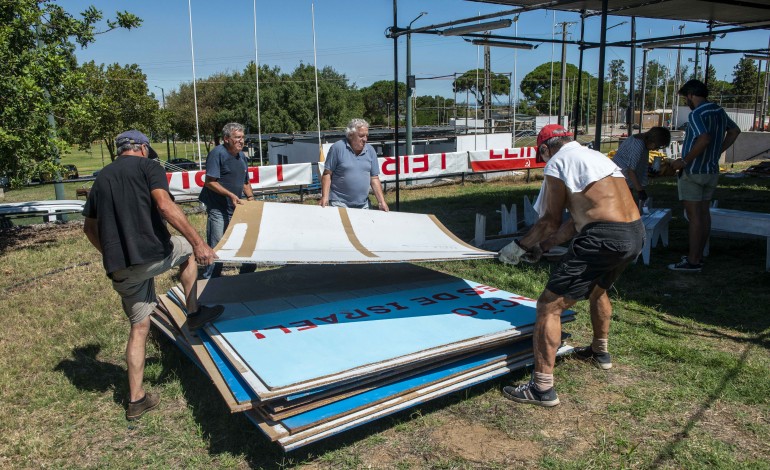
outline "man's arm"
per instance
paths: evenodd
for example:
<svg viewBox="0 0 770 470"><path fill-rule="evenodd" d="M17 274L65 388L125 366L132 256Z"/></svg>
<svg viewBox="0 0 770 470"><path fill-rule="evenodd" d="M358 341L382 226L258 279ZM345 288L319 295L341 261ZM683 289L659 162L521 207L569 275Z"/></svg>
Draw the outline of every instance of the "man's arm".
<svg viewBox="0 0 770 470"><path fill-rule="evenodd" d="M319 203L322 207L328 206L329 200L330 191L331 183L331 171L326 169L325 169L322 175L321 180L321 184L322 194L321 199Z"/></svg>
<svg viewBox="0 0 770 470"><path fill-rule="evenodd" d="M193 247L195 259L198 264L204 265L208 265L214 262L217 257L213 250L206 243L188 221L184 213L171 199L168 192L164 189L154 189L151 193L152 197L158 208L160 213L164 219L182 234Z"/></svg>
<svg viewBox="0 0 770 470"><path fill-rule="evenodd" d="M689 153L683 157L672 162L672 166L675 170L679 170L683 168L694 160L699 156L703 154L711 141L711 137L707 132L697 137Z"/></svg>
<svg viewBox="0 0 770 470"><path fill-rule="evenodd" d="M208 188L210 190L215 193L223 196L229 199L234 206L237 204L243 204L239 197L225 188L218 182L218 178L211 177L207 175L205 179L204 187Z"/></svg>
<svg viewBox="0 0 770 470"><path fill-rule="evenodd" d="M720 153L724 152L730 147L731 147L741 132L740 128L736 126L727 130L722 146Z"/></svg>
<svg viewBox="0 0 770 470"><path fill-rule="evenodd" d="M385 200L380 180L378 176L373 176L370 183L373 191L378 202L379 209L386 212L389 212L389 208Z"/></svg>
<svg viewBox="0 0 770 470"><path fill-rule="evenodd" d="M528 249L543 242L560 229L562 225L563 214L568 202L567 188L564 183L560 179L550 176L546 176L546 192L544 195L543 214L519 242L524 249ZM570 233L565 226L565 236Z"/></svg>
<svg viewBox="0 0 770 470"><path fill-rule="evenodd" d="M243 191L248 201L249 200L250 201L254 199L254 195L253 190L250 184L251 183L245 183L243 189Z"/></svg>
<svg viewBox="0 0 770 470"><path fill-rule="evenodd" d="M84 223L84 232L90 243L102 254L102 249L98 230L97 219L86 217Z"/></svg>
<svg viewBox="0 0 770 470"><path fill-rule="evenodd" d="M550 236L544 241L539 244L543 252L547 252L552 248L561 244L573 238L577 233L574 221L571 217L564 221L557 231Z"/></svg>

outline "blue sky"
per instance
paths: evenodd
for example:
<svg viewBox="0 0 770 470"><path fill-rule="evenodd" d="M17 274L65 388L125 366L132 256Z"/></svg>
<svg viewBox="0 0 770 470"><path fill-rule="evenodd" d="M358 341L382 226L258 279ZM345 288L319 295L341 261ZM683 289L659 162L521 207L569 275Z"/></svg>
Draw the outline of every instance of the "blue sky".
<svg viewBox="0 0 770 470"><path fill-rule="evenodd" d="M80 62L93 60L99 63L137 63L146 74L149 88L160 100L160 86L167 92L192 79L188 0L135 0L131 1L83 0L60 0L60 4L74 14L93 4L109 17L117 10L128 10L145 20L140 28L130 31L115 31L99 36L94 44L76 53ZM314 4L318 65L332 67L360 87L393 77L393 41L385 37L385 29L393 24L392 0L372 0L357 2L334 0L316 0ZM201 79L214 73L241 70L255 58L253 0L233 0L226 2L191 0L196 76ZM259 62L290 72L301 62L313 64L311 0L257 0L257 31ZM459 37L442 37L430 35L412 35L412 71L418 78L462 73L483 64L483 53ZM404 26L423 11L429 12L413 26L428 25L504 10L504 7L460 0L401 0L398 5L399 26ZM540 63L560 60L560 46L543 43L533 51L491 48L492 69L500 74L516 72L517 82ZM560 12L541 11L522 13L517 26L518 35L536 38L552 38L553 22L578 21L578 15ZM637 24L638 39L676 34L679 24L686 24L685 33L706 32L706 26L698 23L638 19ZM761 48L768 44L769 30L733 34L714 42L714 47L735 48ZM451 79L417 81L416 94L452 96ZM716 67L718 78L731 80L732 69L741 55L713 55L711 63ZM647 57L675 67L676 51L652 50ZM608 42L630 38L629 22L608 31ZM599 17L586 20L586 40L599 42ZM628 73L629 48L608 48L606 60L624 59ZM598 51L588 51L583 69L598 76ZM405 76L405 38L399 40L399 80ZM577 46L567 46L567 62L577 66L579 55ZM571 39L579 39L579 23L569 29ZM612 26L628 18L610 17L607 25ZM683 63L694 57L694 51L683 51ZM512 35L517 31L513 26L495 33ZM641 54L638 50L637 65L641 65Z"/></svg>

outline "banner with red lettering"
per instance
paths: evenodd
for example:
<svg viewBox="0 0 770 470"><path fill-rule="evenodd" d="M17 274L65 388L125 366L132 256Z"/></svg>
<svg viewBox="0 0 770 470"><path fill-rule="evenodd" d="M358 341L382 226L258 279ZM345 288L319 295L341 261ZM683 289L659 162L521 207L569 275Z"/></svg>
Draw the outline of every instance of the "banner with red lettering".
<svg viewBox="0 0 770 470"><path fill-rule="evenodd" d="M473 172L479 172L505 170L518 170L534 168L541 168L545 166L545 162L538 162L536 158L536 147L523 147L520 148L493 149L469 152L471 168Z"/></svg>
<svg viewBox="0 0 770 470"><path fill-rule="evenodd" d="M402 156L400 158L400 179L405 179L429 177L439 177L444 175L464 173L468 171L468 167L467 152L449 152L443 153ZM380 181L395 181L396 169L396 161L394 157L377 158L380 168Z"/></svg>
<svg viewBox="0 0 770 470"><path fill-rule="evenodd" d="M312 184L312 163L300 163L298 164L291 164L248 167L249 179L254 190L267 190L290 186L307 185ZM202 190L205 180L205 170L198 170L194 171L166 173L171 193L174 197L195 196Z"/></svg>

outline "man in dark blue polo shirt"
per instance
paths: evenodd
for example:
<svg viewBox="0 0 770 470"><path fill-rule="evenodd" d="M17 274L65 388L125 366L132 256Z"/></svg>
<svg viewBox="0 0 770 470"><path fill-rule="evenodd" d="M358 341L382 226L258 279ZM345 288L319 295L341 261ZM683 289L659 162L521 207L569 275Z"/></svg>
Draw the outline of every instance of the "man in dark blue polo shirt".
<svg viewBox="0 0 770 470"><path fill-rule="evenodd" d="M204 186L199 196L199 200L205 205L208 217L207 224L207 242L213 249L223 236L233 214L236 205L242 204L241 198L245 195L248 200L253 200L253 193L249 180L246 156L242 151L244 146L244 127L237 123L228 123L223 128L223 144L217 146L209 152L206 162L206 174ZM221 273L222 263L216 263L207 267L203 274L204 278L218 277ZM241 272L254 272L253 265L244 265L250 267L242 267Z"/></svg>
<svg viewBox="0 0 770 470"><path fill-rule="evenodd" d="M377 200L380 210L389 211L388 205L385 201L379 177L379 167L375 150L371 145L367 144L369 125L364 119L354 119L349 122L346 131L346 138L333 144L324 163L324 171L322 177L322 196L320 204L323 208L327 206L369 209L369 188L371 187Z"/></svg>
<svg viewBox="0 0 770 470"><path fill-rule="evenodd" d="M721 107L707 100L708 92L706 85L698 80L690 80L683 85L678 94L683 97L692 111L688 118L688 124L680 158L672 162L672 168L679 170L678 186L679 198L683 203L689 222L689 253L678 262L668 265L668 269L684 272L700 272L702 268L702 255L711 230L710 203L719 178L719 161L722 153L733 144L741 131Z"/></svg>

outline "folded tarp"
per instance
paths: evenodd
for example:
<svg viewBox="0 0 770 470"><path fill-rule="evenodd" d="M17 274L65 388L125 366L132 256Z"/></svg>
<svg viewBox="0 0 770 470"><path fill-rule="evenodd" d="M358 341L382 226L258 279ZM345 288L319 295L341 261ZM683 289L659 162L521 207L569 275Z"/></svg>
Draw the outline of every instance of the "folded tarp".
<svg viewBox="0 0 770 470"><path fill-rule="evenodd" d="M237 205L226 232L215 249L220 261L267 264L324 264L412 262L488 258L496 257L496 253L481 250L458 239L432 215L342 208L253 201Z"/></svg>

